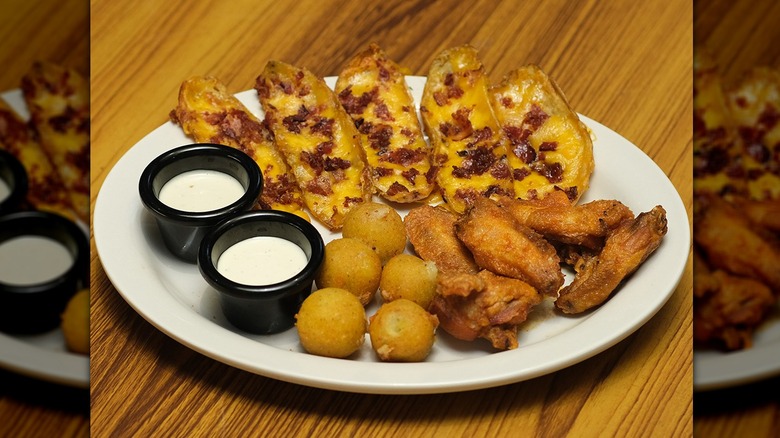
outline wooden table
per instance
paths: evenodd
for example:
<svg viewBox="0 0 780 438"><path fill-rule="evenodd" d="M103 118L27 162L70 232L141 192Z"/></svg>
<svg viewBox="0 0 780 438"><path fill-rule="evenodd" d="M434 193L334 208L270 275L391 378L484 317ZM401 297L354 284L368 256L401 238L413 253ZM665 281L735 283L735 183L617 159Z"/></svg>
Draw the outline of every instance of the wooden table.
<svg viewBox="0 0 780 438"><path fill-rule="evenodd" d="M695 3L694 39L696 44L707 48L718 63L726 86L733 84L752 66L766 66L780 68L780 48L776 43L780 35L777 23L780 18L780 5L770 0L755 2L745 0L736 2L719 1ZM707 437L762 436L780 437L780 376L744 386L705 392L697 392L694 397L694 429L697 436Z"/></svg>
<svg viewBox="0 0 780 438"><path fill-rule="evenodd" d="M19 88L22 77L36 60L47 60L71 67L86 75L89 71L89 4L83 0L57 0L34 2L12 0L0 2L0 64L0 91ZM4 370L0 370L0 436L36 436L85 437L89 435L89 390L62 386L26 377Z"/></svg>
<svg viewBox="0 0 780 438"><path fill-rule="evenodd" d="M507 1L370 2L337 0L285 2L154 2L92 0L93 149L92 158L92 203L115 162L135 143L166 120L182 80L193 74L216 74L234 91L250 89L266 61L273 58L308 67L320 76L336 75L348 58L374 40L392 56L415 75L425 75L432 58L443 48L469 42L477 48L493 80L524 63L537 63L557 80L576 110L605 124L636 144L658 163L678 189L691 216L691 126L692 8L689 1L647 1L639 2L555 1L542 4ZM155 329L122 299L103 272L92 241L92 436L313 436L486 436L613 436L635 436L652 431L658 436L688 436L692 434L691 276L690 263L669 302L640 330L606 351L569 368L524 382L463 393L411 396L363 395L299 386L241 371L196 353Z"/></svg>

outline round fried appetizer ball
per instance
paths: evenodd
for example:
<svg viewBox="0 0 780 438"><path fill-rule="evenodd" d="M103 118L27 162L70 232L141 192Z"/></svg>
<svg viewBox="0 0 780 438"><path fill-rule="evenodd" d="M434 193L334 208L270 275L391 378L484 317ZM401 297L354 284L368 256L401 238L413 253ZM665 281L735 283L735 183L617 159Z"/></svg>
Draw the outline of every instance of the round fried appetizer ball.
<svg viewBox="0 0 780 438"><path fill-rule="evenodd" d="M338 358L344 358L352 354L359 349L364 342L367 325L367 321L364 308L356 296L344 289L336 288L324 288L314 292L304 300L296 316L296 326L302 346L308 353L323 356Z"/></svg>
<svg viewBox="0 0 780 438"><path fill-rule="evenodd" d="M77 292L68 302L61 316L61 326L67 349L73 352L83 354L89 354L89 312L90 308L89 289L82 289Z"/></svg>
<svg viewBox="0 0 780 438"><path fill-rule="evenodd" d="M356 296L364 306L371 302L378 288L382 269L382 265L378 254L360 240L351 238L341 238L333 240L326 245L324 259L315 279L316 284L318 288L336 287L348 290Z"/></svg>
<svg viewBox="0 0 780 438"><path fill-rule="evenodd" d="M381 276L379 290L384 301L388 302L402 298L409 299L427 310L436 292L436 284L438 271L435 264L410 254L399 254L389 260L384 267Z"/></svg>
<svg viewBox="0 0 780 438"><path fill-rule="evenodd" d="M438 326L438 319L417 304L410 300L402 298L382 305L376 313L371 317L368 329L372 346L377 355L382 361L409 362L423 361L431 351L435 337L435 331Z"/></svg>
<svg viewBox="0 0 780 438"><path fill-rule="evenodd" d="M351 210L346 216L342 230L342 236L348 238L354 238L362 241L371 247L380 257L383 265L392 257L403 252L406 245L406 236L403 221L397 211L388 205L374 202L369 202L360 205Z"/></svg>

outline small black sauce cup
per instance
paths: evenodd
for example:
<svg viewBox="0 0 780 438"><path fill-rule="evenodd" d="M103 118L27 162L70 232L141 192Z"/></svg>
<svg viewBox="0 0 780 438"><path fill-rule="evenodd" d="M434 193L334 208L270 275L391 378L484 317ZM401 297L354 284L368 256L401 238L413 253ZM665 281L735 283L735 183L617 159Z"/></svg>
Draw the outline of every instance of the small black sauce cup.
<svg viewBox="0 0 780 438"><path fill-rule="evenodd" d="M16 211L21 210L26 199L28 187L28 177L25 169L21 163L11 154L4 150L0 150L0 178L9 189L9 195L0 200L0 215Z"/></svg>
<svg viewBox="0 0 780 438"><path fill-rule="evenodd" d="M187 145L175 148L162 154L149 163L142 173L139 183L139 194L144 205L155 217L162 238L167 248L176 256L191 263L196 263L200 242L209 230L221 221L238 213L250 210L254 207L262 191L263 181L261 172L254 160L245 153L229 146L203 143ZM163 186L172 178L182 173L199 169L223 172L237 179L245 189L245 193L235 202L222 208L203 212L194 212L178 210L163 203L158 197Z"/></svg>
<svg viewBox="0 0 780 438"><path fill-rule="evenodd" d="M89 258L89 246L86 233L73 222L57 214L38 211L23 211L0 216L0 243L16 237L27 236L38 236L50 238L62 244L70 253L74 263L63 273L49 280L38 283L21 285L4 282L0 278L0 330L11 333L27 334L44 332L58 327L61 322L61 315L68 301L80 287L87 287Z"/></svg>
<svg viewBox="0 0 780 438"><path fill-rule="evenodd" d="M310 295L314 277L322 262L324 255L324 241L314 226L305 220L293 214L281 211L264 210L244 213L225 220L216 227L203 239L198 256L198 266L203 277L218 293L221 307L228 321L237 328L255 334L271 334L290 329L295 324L295 315L304 299ZM236 283L219 273L216 266L221 255L230 247L238 242L257 236L271 236L285 239L294 243L303 250L309 261L299 273L286 280L273 284L259 286Z"/></svg>

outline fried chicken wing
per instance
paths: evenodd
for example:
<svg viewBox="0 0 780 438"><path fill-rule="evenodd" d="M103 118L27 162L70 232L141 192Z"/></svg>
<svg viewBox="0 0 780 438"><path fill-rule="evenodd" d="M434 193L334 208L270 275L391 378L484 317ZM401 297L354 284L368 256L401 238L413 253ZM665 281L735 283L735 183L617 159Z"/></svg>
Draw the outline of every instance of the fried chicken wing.
<svg viewBox="0 0 780 438"><path fill-rule="evenodd" d="M574 280L560 291L560 295L556 301L555 305L565 313L574 314L583 312L601 304L609 298L621 282L638 268L659 246L667 230L666 213L662 206L657 206L648 212L640 213L635 219L624 221L607 236L604 247L597 255L584 257L575 267L576 274Z"/></svg>
<svg viewBox="0 0 780 438"><path fill-rule="evenodd" d="M539 234L516 221L509 213L488 198L477 198L470 209L455 225L456 235L472 253L477 264L480 268L489 270L497 274L525 281L544 294L554 296L563 284L564 278L560 265L560 260L554 247Z"/></svg>
<svg viewBox="0 0 780 438"><path fill-rule="evenodd" d="M411 210L404 219L405 228L408 237L418 255L423 259L434 263L439 271L444 273L455 272L476 273L478 268L470 252L456 236L454 229L458 216L443 207L435 207L424 205Z"/></svg>
<svg viewBox="0 0 780 438"><path fill-rule="evenodd" d="M518 326L526 320L531 309L542 301L542 296L530 285L520 280L499 276L484 270L476 274L464 273L441 274L437 282L437 293L429 310L439 318L441 328L456 338L469 341L479 338L488 339L494 348L502 350L513 349L518 347L517 334Z"/></svg>
<svg viewBox="0 0 780 438"><path fill-rule="evenodd" d="M776 301L770 289L762 283L752 278L735 276L721 270L712 271L698 252L694 250L694 341L704 343L713 344L727 350L734 350L748 348L752 345L752 335Z"/></svg>
<svg viewBox="0 0 780 438"><path fill-rule="evenodd" d="M744 213L723 199L716 197L699 198L695 215L694 240L704 252L711 266L737 275L754 278L767 284L776 294L780 293L780 246L775 236L750 221Z"/></svg>
<svg viewBox="0 0 780 438"><path fill-rule="evenodd" d="M513 216L519 223L530 228L551 240L570 245L580 245L592 249L600 248L608 232L623 221L634 217L632 212L627 206L616 200L596 200L580 205L572 205L563 191L554 191L542 199L527 200L515 199L504 196L497 198L497 203Z"/></svg>

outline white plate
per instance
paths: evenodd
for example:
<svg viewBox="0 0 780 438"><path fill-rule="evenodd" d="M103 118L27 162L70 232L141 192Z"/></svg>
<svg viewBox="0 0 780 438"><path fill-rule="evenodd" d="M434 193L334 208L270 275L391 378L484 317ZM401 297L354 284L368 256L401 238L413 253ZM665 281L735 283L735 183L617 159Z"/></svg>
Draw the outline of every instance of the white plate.
<svg viewBox="0 0 780 438"><path fill-rule="evenodd" d="M107 275L124 299L140 314L160 330L192 349L231 366L276 379L315 387L365 393L439 393L497 386L540 376L569 366L603 351L626 337L645 323L662 307L674 290L683 272L689 251L690 235L686 212L678 193L666 176L651 159L625 139L597 122L582 117L595 135L596 170L584 201L600 198L620 199L636 212L646 211L660 203L667 211L669 231L660 247L613 298L596 311L577 317L556 315L549 300L535 310L519 334L520 348L511 351L493 352L486 341L460 342L439 330L434 349L425 363L381 363L374 357L368 338L362 349L351 359L334 359L305 354L300 346L294 329L272 336L257 336L239 332L226 322L216 301L216 294L199 275L196 266L179 261L165 250L152 219L140 202L137 186L141 172L150 161L164 151L190 142L177 125L168 122L144 137L123 156L108 175L98 195L93 218L93 230L98 253ZM255 113L261 114L260 105L252 89L236 95ZM416 102L420 101L425 77L408 77ZM338 236L318 225L326 242ZM327 78L332 87L336 78Z"/></svg>
<svg viewBox="0 0 780 438"><path fill-rule="evenodd" d="M754 382L774 376L780 375L780 303L778 303L773 312L759 328L754 335L752 348L733 352L725 352L698 348L694 350L694 391L703 391L721 389Z"/></svg>
<svg viewBox="0 0 780 438"><path fill-rule="evenodd" d="M62 332L59 328L41 335L23 336L0 333L0 367L38 379L69 386L84 388L89 388L89 358L85 355L71 353L66 349ZM29 114L21 90L17 89L0 93L0 98L4 99L23 119L29 119Z"/></svg>

